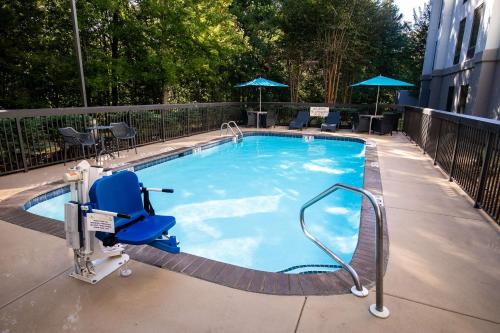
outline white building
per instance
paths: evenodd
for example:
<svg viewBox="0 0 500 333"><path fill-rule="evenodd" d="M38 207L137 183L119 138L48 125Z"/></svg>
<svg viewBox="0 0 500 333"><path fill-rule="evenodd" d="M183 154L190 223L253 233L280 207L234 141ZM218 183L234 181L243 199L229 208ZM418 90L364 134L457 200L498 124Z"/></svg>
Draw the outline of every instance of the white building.
<svg viewBox="0 0 500 333"><path fill-rule="evenodd" d="M500 119L500 0L431 0L431 14L422 75L419 102L421 106L495 119Z"/></svg>

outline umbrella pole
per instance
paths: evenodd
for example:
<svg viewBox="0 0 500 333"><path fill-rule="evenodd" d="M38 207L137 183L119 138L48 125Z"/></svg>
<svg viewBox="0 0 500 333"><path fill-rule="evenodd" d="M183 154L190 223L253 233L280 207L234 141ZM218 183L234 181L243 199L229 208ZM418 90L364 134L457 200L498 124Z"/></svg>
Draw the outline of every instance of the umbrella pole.
<svg viewBox="0 0 500 333"><path fill-rule="evenodd" d="M257 128L259 128L259 118L261 110L261 87L259 87L259 113L257 113Z"/></svg>
<svg viewBox="0 0 500 333"><path fill-rule="evenodd" d="M379 96L380 86L376 86L378 87L377 92L376 104L375 115L377 115L378 105Z"/></svg>

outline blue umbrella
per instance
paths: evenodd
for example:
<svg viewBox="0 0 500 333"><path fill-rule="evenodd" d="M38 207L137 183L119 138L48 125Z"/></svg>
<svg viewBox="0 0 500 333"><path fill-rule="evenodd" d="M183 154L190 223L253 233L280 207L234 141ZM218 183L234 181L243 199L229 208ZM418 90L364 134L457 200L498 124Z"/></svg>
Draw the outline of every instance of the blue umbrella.
<svg viewBox="0 0 500 333"><path fill-rule="evenodd" d="M380 89L381 86L402 87L413 87L414 85L413 84L398 80L379 75L370 79L351 85L352 87L361 86L376 86L378 87L377 92L375 115L377 114L379 95Z"/></svg>
<svg viewBox="0 0 500 333"><path fill-rule="evenodd" d="M236 85L236 87L248 87L252 86L255 87L259 87L259 112L261 112L261 88L264 87L288 87L288 85L276 82L259 77L256 79Z"/></svg>

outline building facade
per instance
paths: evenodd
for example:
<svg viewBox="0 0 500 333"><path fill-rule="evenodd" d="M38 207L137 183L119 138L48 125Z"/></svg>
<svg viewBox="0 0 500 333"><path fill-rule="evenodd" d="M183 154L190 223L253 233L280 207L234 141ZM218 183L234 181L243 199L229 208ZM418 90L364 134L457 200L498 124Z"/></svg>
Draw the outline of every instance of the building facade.
<svg viewBox="0 0 500 333"><path fill-rule="evenodd" d="M431 13L421 83L419 102L420 106L494 119L500 119L500 0L431 0Z"/></svg>

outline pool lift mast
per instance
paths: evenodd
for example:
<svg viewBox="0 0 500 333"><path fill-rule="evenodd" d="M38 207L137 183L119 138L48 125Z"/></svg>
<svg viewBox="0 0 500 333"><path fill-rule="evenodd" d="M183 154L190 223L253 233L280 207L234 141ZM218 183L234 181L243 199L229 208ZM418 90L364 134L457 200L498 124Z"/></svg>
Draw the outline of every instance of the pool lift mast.
<svg viewBox="0 0 500 333"><path fill-rule="evenodd" d="M70 273L70 276L89 283L94 284L121 267L120 275L124 277L129 276L132 271L128 268L129 256L124 253L125 246L120 243L106 248L101 241L95 237L96 231L95 227L107 229L101 231L112 231L114 227L113 217L131 218L126 214L93 209L88 205L89 199L89 190L94 182L103 176L112 174L109 172L105 172L103 168L98 166L91 166L87 161L83 161L63 175L64 181L70 185L71 201L65 204L64 217L67 246L73 250L74 256L74 271ZM97 241L98 246L94 246Z"/></svg>

